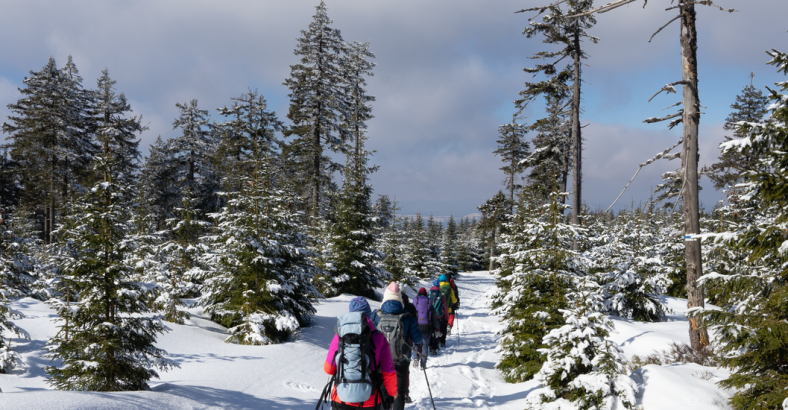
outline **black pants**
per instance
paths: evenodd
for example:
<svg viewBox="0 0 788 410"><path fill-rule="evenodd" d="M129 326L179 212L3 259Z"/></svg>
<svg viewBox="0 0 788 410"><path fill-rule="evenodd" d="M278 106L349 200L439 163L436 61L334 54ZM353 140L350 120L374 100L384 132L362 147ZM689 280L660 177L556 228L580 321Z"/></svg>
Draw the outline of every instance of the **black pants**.
<svg viewBox="0 0 788 410"><path fill-rule="evenodd" d="M409 385L409 378L410 362L407 360L394 365L397 377L397 388L398 394L394 402L392 409L395 410L404 410L405 404L405 397L409 392L408 383Z"/></svg>

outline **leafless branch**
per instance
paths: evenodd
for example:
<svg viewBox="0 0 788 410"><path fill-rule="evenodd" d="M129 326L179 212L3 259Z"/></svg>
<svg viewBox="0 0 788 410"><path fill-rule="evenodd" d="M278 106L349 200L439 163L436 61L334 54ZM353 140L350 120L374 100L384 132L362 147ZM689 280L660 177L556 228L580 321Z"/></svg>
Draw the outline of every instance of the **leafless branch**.
<svg viewBox="0 0 788 410"><path fill-rule="evenodd" d="M678 15L672 19L667 23L658 29L657 31L653 33L649 40L649 44L651 42L656 35L668 26L673 22L677 20L682 16L680 15Z"/></svg>
<svg viewBox="0 0 788 410"><path fill-rule="evenodd" d="M719 8L722 11L730 12L729 13L737 12L740 10L730 9L726 9L713 3L713 0L699 0L691 2L687 1L682 4L693 4L702 5ZM667 11L680 8L683 5L678 5L674 6L664 9Z"/></svg>
<svg viewBox="0 0 788 410"><path fill-rule="evenodd" d="M658 154L644 163L640 164L636 172L619 195L615 200L605 211L606 212L610 210L614 206L626 190L634 180L642 168L652 163L657 160L666 156L670 151L674 149L683 142L683 139L678 141L675 145Z"/></svg>
<svg viewBox="0 0 788 410"><path fill-rule="evenodd" d="M683 116L672 121L668 124L668 128L671 129L678 125L679 124L683 123Z"/></svg>
<svg viewBox="0 0 788 410"><path fill-rule="evenodd" d="M669 109L683 104L683 101L681 101L677 102L677 103L670 106L666 107L661 110L664 110Z"/></svg>
<svg viewBox="0 0 788 410"><path fill-rule="evenodd" d="M678 117L682 116L683 114L683 110L679 112L665 117L652 117L647 119L642 122L646 123L650 123L648 124L664 121Z"/></svg>
<svg viewBox="0 0 788 410"><path fill-rule="evenodd" d="M679 159L682 157L682 153L680 152L677 153L664 155L663 158L668 160Z"/></svg>
<svg viewBox="0 0 788 410"><path fill-rule="evenodd" d="M657 95L664 91L668 93L668 94L672 93L676 93L676 91L674 87L676 85L685 85L688 83L685 81L676 81L678 82L671 83L666 85L651 97L647 102L651 102Z"/></svg>
<svg viewBox="0 0 788 410"><path fill-rule="evenodd" d="M587 12L567 16L567 18L576 18L595 13L604 13L627 4L637 1L638 0L618 0L613 2L612 2ZM648 0L644 0L644 9Z"/></svg>

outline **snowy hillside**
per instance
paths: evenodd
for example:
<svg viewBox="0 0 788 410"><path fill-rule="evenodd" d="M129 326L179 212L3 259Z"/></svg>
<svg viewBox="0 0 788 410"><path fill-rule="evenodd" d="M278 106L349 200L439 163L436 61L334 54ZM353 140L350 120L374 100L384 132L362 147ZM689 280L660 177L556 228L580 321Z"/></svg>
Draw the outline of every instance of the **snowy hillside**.
<svg viewBox="0 0 788 410"><path fill-rule="evenodd" d="M54 312L44 303L27 297L12 305L28 317L15 322L30 333L31 341L14 340L26 367L0 376L0 409L119 409L162 408L189 409L223 408L228 409L314 409L319 394L328 378L322 366L333 331L336 316L347 311L351 296L344 295L321 302L312 326L303 330L295 342L268 346L243 346L224 343L225 329L201 317L201 310L193 310L192 320L183 325L168 325L171 331L159 338L157 342L181 368L161 374L161 379L151 381L152 391L121 393L88 393L53 391L40 368L48 363L39 357L47 339L55 333ZM464 273L458 283L463 301L457 332L453 332L441 354L428 362L427 373L437 409L481 408L486 409L522 409L525 396L537 387L536 383L506 384L494 368L498 357L494 350L496 345L497 318L489 315L488 299L495 289L493 277L485 272ZM650 365L632 375L640 385L639 400L646 410L686 408L690 403L695 410L723 408L728 395L714 384L726 375L725 371L694 365L658 366ZM674 313L663 323L641 323L614 318L617 333L611 337L622 346L628 357L665 349L670 341L687 341L687 323L683 316L686 301L669 298L668 303ZM418 371L411 371L411 395L415 401L408 409L432 409L424 374Z"/></svg>

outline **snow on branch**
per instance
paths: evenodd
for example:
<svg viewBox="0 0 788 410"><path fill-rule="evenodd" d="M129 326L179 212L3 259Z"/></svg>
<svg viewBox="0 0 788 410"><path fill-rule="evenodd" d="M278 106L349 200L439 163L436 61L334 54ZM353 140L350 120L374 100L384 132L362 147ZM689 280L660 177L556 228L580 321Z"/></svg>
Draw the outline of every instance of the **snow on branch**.
<svg viewBox="0 0 788 410"><path fill-rule="evenodd" d="M517 13L522 13L530 11L537 11L538 13L532 17L527 20L530 21L534 19L543 13L548 9L552 7L554 7L566 2L567 0L560 0L558 1L545 6L536 7L524 9L514 12Z"/></svg>
<svg viewBox="0 0 788 410"><path fill-rule="evenodd" d="M647 102L651 102L657 95L664 91L669 94L672 93L676 93L676 90L674 86L679 85L685 85L689 84L687 82L682 80L683 81L672 82L674 83L667 84L650 98Z"/></svg>
<svg viewBox="0 0 788 410"><path fill-rule="evenodd" d="M595 13L604 13L612 10L627 4L637 1L638 0L619 0L604 5L592 10L586 12L573 15L567 16L567 18L576 18ZM648 0L644 0L643 8L645 8Z"/></svg>
<svg viewBox="0 0 788 410"><path fill-rule="evenodd" d="M651 117L643 121L645 123L655 123L668 120L671 119L682 116L683 114L683 110L680 110L680 111L674 114L663 117Z"/></svg>
<svg viewBox="0 0 788 410"><path fill-rule="evenodd" d="M656 154L656 156L643 163L640 164L637 170L634 175L626 185L622 191L615 200L605 211L606 212L610 210L620 198L626 190L634 180L642 168L650 164L663 157L668 158L667 154L683 142L683 138L674 145L660 153ZM673 159L676 157L672 156L668 159Z"/></svg>

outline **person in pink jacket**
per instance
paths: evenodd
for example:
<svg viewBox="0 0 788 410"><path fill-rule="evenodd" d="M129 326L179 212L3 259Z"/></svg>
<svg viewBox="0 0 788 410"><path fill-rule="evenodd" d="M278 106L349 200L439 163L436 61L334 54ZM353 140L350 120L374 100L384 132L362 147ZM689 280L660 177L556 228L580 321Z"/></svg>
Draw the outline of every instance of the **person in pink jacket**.
<svg viewBox="0 0 788 410"><path fill-rule="evenodd" d="M383 385L389 397L394 398L397 394L397 378L388 341L382 333L375 330L374 322L371 318L373 313L366 300L362 297L356 297L350 302L349 312L365 312L368 323L373 332L371 337L374 348L373 371L380 369L383 381ZM365 403L344 403L338 398L335 385L331 394L332 409L384 409L384 403L380 391L376 391ZM337 372L335 358L339 348L339 337L335 334L330 346L324 365L324 371L331 376Z"/></svg>

